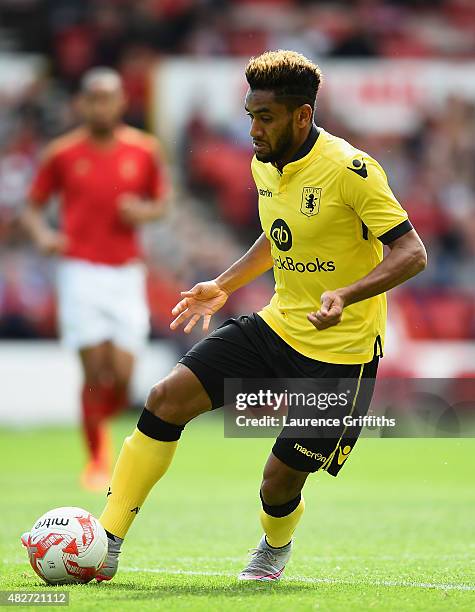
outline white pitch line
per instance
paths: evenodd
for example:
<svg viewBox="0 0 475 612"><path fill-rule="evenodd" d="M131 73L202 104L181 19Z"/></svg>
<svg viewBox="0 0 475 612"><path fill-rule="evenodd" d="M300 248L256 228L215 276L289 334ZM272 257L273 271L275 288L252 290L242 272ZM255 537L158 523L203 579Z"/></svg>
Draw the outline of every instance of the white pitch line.
<svg viewBox="0 0 475 612"><path fill-rule="evenodd" d="M423 588L427 589L445 590L475 591L475 585L459 584L448 584L415 582L378 580L368 581L357 581L341 579L325 578L316 578L293 576L286 576L283 582L301 582L313 584L344 584L354 586L372 586L395 587ZM234 577L237 575L229 572L209 571L173 570L162 568L151 568L123 567L121 571L164 574L198 576L211 576Z"/></svg>
<svg viewBox="0 0 475 612"><path fill-rule="evenodd" d="M197 562L212 563L240 563L246 559L242 556L228 556L218 557L210 556L174 557L169 560L178 563L193 563ZM314 562L327 562L350 561L367 562L369 557L358 555L299 555L299 561ZM372 556L378 561L407 561L411 562L430 561L434 560L434 555L412 554L407 554L403 555L382 555ZM466 560L475 561L475 552L473 553L466 553L451 555L438 555L436 560L441 560L462 561Z"/></svg>
<svg viewBox="0 0 475 612"><path fill-rule="evenodd" d="M184 556L169 558L170 562L181 564L186 563L194 563L198 562L207 563L242 563L246 558L242 555L240 556ZM299 555L299 561L310 562L317 562L330 563L344 561L367 562L369 557L361 555ZM410 553L399 555L373 555L371 560L382 561L402 561L411 562L434 561L434 556L427 554L415 554ZM466 561L475 562L475 551L471 553L445 554L437 555L437 561ZM9 565L22 565L26 562L19 555L15 558L9 559L1 559L0 561Z"/></svg>
<svg viewBox="0 0 475 612"><path fill-rule="evenodd" d="M203 563L242 563L246 558L242 555L240 556L184 556L169 558L170 562L178 563L178 564L202 562ZM299 555L299 561L329 563L344 561L367 562L369 557L361 555ZM382 561L402 561L411 562L434 561L434 556L427 554L414 554L413 553L398 555L373 555L371 560ZM471 553L445 554L437 555L437 561L468 561L475 562L475 551ZM19 556L13 559L1 559L0 561L8 565L24 565L25 561Z"/></svg>

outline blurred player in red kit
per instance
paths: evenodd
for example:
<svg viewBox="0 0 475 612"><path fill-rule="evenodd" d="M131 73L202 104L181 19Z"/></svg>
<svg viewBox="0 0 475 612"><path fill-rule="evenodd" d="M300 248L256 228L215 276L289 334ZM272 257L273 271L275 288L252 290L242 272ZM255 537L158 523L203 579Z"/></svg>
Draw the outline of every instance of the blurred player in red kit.
<svg viewBox="0 0 475 612"><path fill-rule="evenodd" d="M82 485L91 490L102 489L109 480L111 454L106 426L107 420L126 405L129 385L136 355L146 340L149 329L149 318L145 292L145 275L136 228L142 224L158 219L163 213L168 186L156 139L121 122L126 103L120 76L109 68L95 68L86 73L82 81L79 102L83 125L50 143L44 154L36 177L33 182L23 220L27 229L42 254L61 256L58 271L59 324L64 343L79 352L84 378L82 393L82 422L89 452L89 461L81 477ZM60 231L53 230L43 218L43 209L55 193L60 197Z"/></svg>

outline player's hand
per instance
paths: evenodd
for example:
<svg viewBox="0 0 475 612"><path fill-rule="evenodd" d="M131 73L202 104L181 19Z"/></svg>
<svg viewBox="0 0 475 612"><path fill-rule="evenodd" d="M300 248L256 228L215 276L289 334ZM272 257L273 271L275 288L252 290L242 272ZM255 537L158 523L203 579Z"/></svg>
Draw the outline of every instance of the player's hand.
<svg viewBox="0 0 475 612"><path fill-rule="evenodd" d="M325 291L321 297L321 304L320 309L316 312L312 312L307 315L307 319L319 330L323 330L336 325L341 321L345 304L343 299L337 291Z"/></svg>
<svg viewBox="0 0 475 612"><path fill-rule="evenodd" d="M189 334L201 317L203 317L203 331L208 331L210 320L213 314L219 310L225 303L229 296L215 281L197 283L192 289L181 293L182 299L172 310L172 314L176 317L170 325L170 329L175 330L181 325L188 321L184 328L184 332Z"/></svg>
<svg viewBox="0 0 475 612"><path fill-rule="evenodd" d="M143 224L151 220L151 206L135 195L131 194L125 194L119 199L118 208L120 217L123 222L134 226Z"/></svg>
<svg viewBox="0 0 475 612"><path fill-rule="evenodd" d="M57 255L64 253L67 247L67 239L65 235L51 229L47 229L37 236L36 240L36 244L41 253L48 256Z"/></svg>

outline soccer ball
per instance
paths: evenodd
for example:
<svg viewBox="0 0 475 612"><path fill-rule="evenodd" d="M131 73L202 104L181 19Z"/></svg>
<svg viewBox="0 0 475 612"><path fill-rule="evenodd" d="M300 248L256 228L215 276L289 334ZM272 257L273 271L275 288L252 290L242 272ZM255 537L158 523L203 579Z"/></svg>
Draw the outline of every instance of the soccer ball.
<svg viewBox="0 0 475 612"><path fill-rule="evenodd" d="M107 536L105 531L96 518L87 511L76 507L62 507L51 510L39 518L34 524L31 530L22 536L21 540L28 552L30 564L39 577L49 584L59 584L86 583L93 579L104 561L108 549Z"/></svg>

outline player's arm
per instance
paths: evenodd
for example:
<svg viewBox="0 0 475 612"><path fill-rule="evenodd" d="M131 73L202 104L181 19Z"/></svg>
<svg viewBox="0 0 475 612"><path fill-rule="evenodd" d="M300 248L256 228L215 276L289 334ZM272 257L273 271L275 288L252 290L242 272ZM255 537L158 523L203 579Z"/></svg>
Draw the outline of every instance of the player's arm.
<svg viewBox="0 0 475 612"><path fill-rule="evenodd" d="M144 199L137 195L133 194L123 194L120 199L119 204L119 209L122 220L131 225L140 225L155 221L159 219L165 214L167 207L167 199L160 197L153 199Z"/></svg>
<svg viewBox="0 0 475 612"><path fill-rule="evenodd" d="M263 233L245 254L214 280L197 284L189 291L181 292L182 300L173 308L172 313L175 317L169 327L174 330L187 321L184 331L189 334L201 317L203 317L203 330L207 332L212 315L222 307L233 292L249 283L272 267L273 263L269 241Z"/></svg>
<svg viewBox="0 0 475 612"><path fill-rule="evenodd" d="M61 254L66 248L66 237L49 226L44 217L44 208L53 194L60 189L58 170L53 145L48 146L43 155L36 175L30 189L29 199L21 216L21 223L39 250L46 255Z"/></svg>
<svg viewBox="0 0 475 612"><path fill-rule="evenodd" d="M347 306L383 293L406 281L420 272L426 267L427 257L424 245L408 220L407 214L402 208L389 187L385 173L379 164L370 157L350 159L343 169L340 178L342 201L352 208L371 233L389 247L390 251L383 261L364 277L347 286L322 293L320 310L308 314L307 318L317 329L322 330L337 324L341 321L343 309Z"/></svg>
<svg viewBox="0 0 475 612"><path fill-rule="evenodd" d="M34 202L29 202L26 206L21 217L21 223L39 250L46 255L52 255L59 254L65 251L67 244L66 237L62 233L55 230L48 225L44 218L42 210Z"/></svg>
<svg viewBox="0 0 475 612"><path fill-rule="evenodd" d="M428 262L425 248L416 231L412 230L388 244L390 252L368 275L348 286L331 291L324 292L321 297L321 306L317 313L309 313L308 319L316 328L321 330L339 323L345 307L355 303L375 296L385 292L403 283L423 270Z"/></svg>
<svg viewBox="0 0 475 612"><path fill-rule="evenodd" d="M273 264L271 253L270 243L263 232L261 235L247 252L216 279L216 283L229 295L238 289L248 284L256 278L272 268Z"/></svg>

